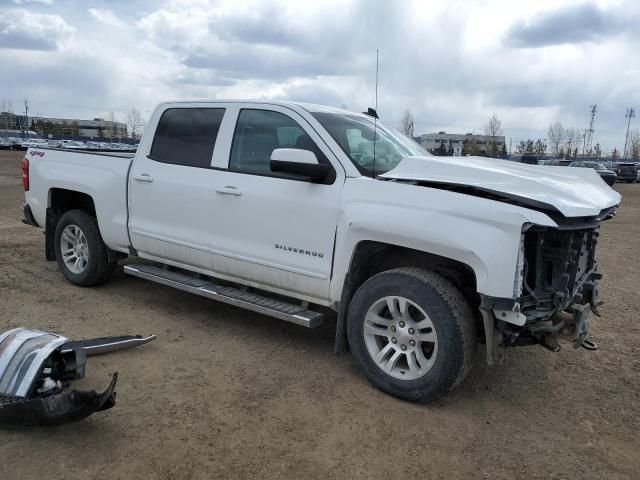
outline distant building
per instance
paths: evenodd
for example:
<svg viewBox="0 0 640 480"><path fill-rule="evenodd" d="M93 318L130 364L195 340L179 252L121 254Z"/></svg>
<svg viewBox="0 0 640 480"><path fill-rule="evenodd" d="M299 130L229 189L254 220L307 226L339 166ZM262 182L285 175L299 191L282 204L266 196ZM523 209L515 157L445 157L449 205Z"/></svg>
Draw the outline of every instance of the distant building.
<svg viewBox="0 0 640 480"><path fill-rule="evenodd" d="M462 155L464 140L475 141L478 150L481 155L486 154L492 141L496 142L498 152L502 152L505 145L505 136L500 136L492 137L487 135L463 134L448 134L445 132L423 134L420 138L420 143L426 149L431 152L443 148L453 151L453 156L458 156Z"/></svg>
<svg viewBox="0 0 640 480"><path fill-rule="evenodd" d="M95 118L91 120L60 118L44 117L37 117L32 119L31 125L33 130L42 132L42 136L70 136L88 139L111 138L123 138L127 136L127 127L125 123L119 122L113 122L100 118Z"/></svg>
<svg viewBox="0 0 640 480"><path fill-rule="evenodd" d="M35 131L43 138L69 138L86 140L95 139L123 139L127 137L127 124L120 122L112 122L99 117L92 120L46 117L28 117L8 112L0 112L0 135L6 136L15 135L28 129Z"/></svg>
<svg viewBox="0 0 640 480"><path fill-rule="evenodd" d="M27 134L30 126L30 123L25 115L17 115L11 112L0 112L0 136L5 137L17 137L32 136Z"/></svg>

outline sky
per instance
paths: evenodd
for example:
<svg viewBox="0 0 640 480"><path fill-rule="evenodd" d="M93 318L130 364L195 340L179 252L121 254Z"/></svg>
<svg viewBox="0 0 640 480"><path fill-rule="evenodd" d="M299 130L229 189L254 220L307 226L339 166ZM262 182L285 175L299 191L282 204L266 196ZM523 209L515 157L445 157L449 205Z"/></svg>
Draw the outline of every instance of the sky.
<svg viewBox="0 0 640 480"><path fill-rule="evenodd" d="M635 107L639 114L631 124L640 127L640 0L455 0L447 1L373 0L273 1L231 0L113 0L109 1L33 0L0 0L0 102L11 102L14 112L24 112L24 98L29 101L30 115L88 118L105 117L112 110L121 122L133 106L148 118L156 103L167 100L208 99L273 99L312 102L362 111L375 104L376 49L379 53L378 111L382 119L397 125L407 108L414 114L416 134L445 130L450 133L482 133L492 113L501 120L507 141L544 137L550 121L584 130L589 125L589 105L598 104L594 137L607 150L624 147L627 107Z"/></svg>

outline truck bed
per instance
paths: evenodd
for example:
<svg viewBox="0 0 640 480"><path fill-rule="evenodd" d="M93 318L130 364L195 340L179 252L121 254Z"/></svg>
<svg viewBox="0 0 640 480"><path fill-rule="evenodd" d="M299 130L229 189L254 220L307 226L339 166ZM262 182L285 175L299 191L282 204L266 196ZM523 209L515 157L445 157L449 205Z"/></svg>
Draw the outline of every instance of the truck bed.
<svg viewBox="0 0 640 480"><path fill-rule="evenodd" d="M71 149L31 148L26 153L25 158L29 161L30 181L30 188L26 195L26 199L38 224L43 227L46 219L46 210L53 194L62 190L83 193L92 197L101 234L105 242L116 250L126 252L129 244L127 229L128 206L127 182L129 169L135 154L127 152L97 152Z"/></svg>

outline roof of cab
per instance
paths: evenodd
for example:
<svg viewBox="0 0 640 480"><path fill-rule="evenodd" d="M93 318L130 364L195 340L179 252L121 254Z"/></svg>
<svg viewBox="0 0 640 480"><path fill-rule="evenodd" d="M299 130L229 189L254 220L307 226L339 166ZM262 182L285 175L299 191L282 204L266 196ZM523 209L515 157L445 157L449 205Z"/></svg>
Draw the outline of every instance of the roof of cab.
<svg viewBox="0 0 640 480"><path fill-rule="evenodd" d="M242 99L217 99L213 100L189 100L169 101L161 102L159 106L182 104L192 104L205 103L209 104L214 103L249 103L269 105L274 105L287 107L296 106L304 109L310 112L336 113L340 114L359 115L365 115L358 112L355 112L340 108L317 104L303 102L275 100L271 101L264 100Z"/></svg>

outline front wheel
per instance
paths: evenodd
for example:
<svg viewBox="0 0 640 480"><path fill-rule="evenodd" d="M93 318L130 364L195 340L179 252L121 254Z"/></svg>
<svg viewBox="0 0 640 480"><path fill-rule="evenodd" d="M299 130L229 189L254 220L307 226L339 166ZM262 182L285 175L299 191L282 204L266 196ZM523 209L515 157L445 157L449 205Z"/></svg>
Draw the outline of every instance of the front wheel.
<svg viewBox="0 0 640 480"><path fill-rule="evenodd" d="M64 213L57 223L54 237L56 258L59 268L68 281L79 286L94 286L106 282L111 276L117 263L109 261L108 248L104 243L100 234L96 218L85 211L79 210L71 210Z"/></svg>
<svg viewBox="0 0 640 480"><path fill-rule="evenodd" d="M348 337L354 360L357 366L374 386L392 395L406 400L424 403L434 400L459 384L467 375L472 365L477 342L475 321L468 304L458 289L446 279L433 272L416 268L399 268L380 273L370 278L356 292L349 308L348 319Z"/></svg>

